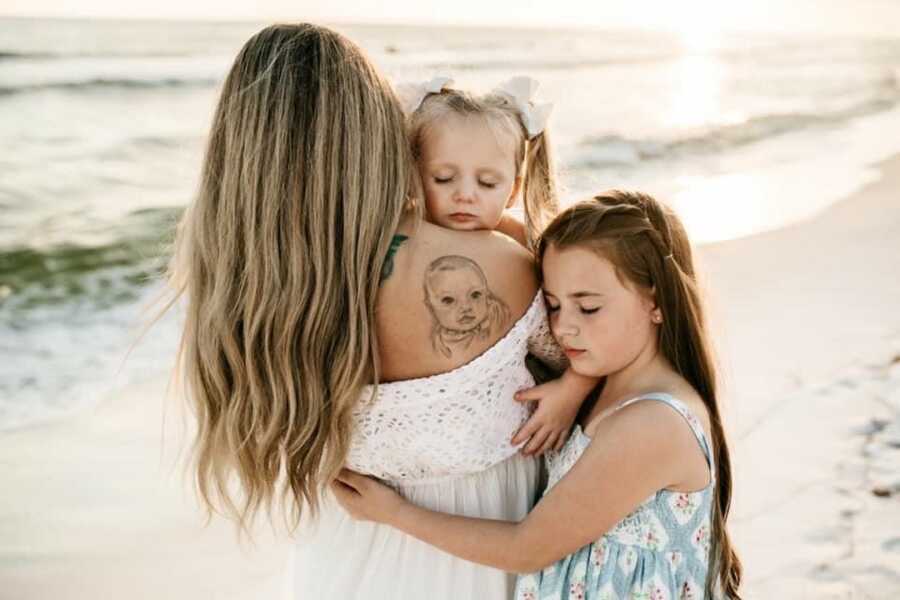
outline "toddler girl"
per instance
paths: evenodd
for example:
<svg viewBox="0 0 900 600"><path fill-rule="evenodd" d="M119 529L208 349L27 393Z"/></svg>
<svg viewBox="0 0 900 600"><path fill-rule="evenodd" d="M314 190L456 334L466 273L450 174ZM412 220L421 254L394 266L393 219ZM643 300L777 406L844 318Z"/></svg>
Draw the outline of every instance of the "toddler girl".
<svg viewBox="0 0 900 600"><path fill-rule="evenodd" d="M400 86L409 116L410 141L424 190L426 218L433 223L455 230L499 230L529 247L541 229L557 212L557 197L554 168L547 125L551 104L534 104L533 98L539 84L529 77L514 77L484 96L476 96L450 87L453 81L446 77L438 77L424 84ZM505 211L515 204L520 195L523 199L525 224L516 221Z"/></svg>

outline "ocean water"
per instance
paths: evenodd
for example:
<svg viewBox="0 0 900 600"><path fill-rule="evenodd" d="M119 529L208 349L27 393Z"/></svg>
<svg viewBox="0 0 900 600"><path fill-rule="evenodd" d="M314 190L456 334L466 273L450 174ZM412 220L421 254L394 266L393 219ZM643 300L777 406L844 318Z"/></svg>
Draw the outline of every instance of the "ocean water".
<svg viewBox="0 0 900 600"><path fill-rule="evenodd" d="M96 402L103 392L128 381L168 377L177 341L178 315L171 312L131 349L143 324L153 315L144 309L160 292L159 276L176 221L196 188L205 136L220 83L240 45L264 24L85 21L0 19L0 430L68 415ZM551 131L561 167L566 202L611 187L640 187L674 203L696 241L709 242L747 235L806 219L877 176L873 164L900 151L900 39L736 36L700 40L650 32L341 26L392 79L410 81L448 73L462 86L485 91L512 75L527 74L541 80L541 98L554 102Z"/></svg>

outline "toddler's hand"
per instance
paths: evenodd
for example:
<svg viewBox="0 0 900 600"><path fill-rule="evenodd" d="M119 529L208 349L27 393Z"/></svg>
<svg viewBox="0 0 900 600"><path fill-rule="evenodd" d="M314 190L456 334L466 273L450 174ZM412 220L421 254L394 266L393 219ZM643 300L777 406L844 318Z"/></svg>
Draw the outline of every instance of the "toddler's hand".
<svg viewBox="0 0 900 600"><path fill-rule="evenodd" d="M522 454L539 456L551 449L559 450L565 444L582 402L583 398L573 398L567 391L561 378L529 389L518 392L514 399L521 402L536 401L537 407L532 415L513 437L511 443L516 445L528 439L528 443L521 449Z"/></svg>

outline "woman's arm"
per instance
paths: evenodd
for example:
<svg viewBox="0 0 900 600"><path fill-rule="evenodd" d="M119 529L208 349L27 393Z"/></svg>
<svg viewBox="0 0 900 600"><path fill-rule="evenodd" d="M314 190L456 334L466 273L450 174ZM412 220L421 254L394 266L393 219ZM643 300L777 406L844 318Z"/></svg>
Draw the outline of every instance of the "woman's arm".
<svg viewBox="0 0 900 600"><path fill-rule="evenodd" d="M698 456L704 469L706 464L692 433L682 418L672 410L655 402L639 402L613 414L599 422L593 441L573 468L538 504L523 521L516 523L443 514L412 505L392 490L373 479L346 471L333 486L337 499L355 518L380 522L393 526L423 541L464 559L513 572L532 572L549 565L601 536L658 490L677 485L698 467Z"/></svg>

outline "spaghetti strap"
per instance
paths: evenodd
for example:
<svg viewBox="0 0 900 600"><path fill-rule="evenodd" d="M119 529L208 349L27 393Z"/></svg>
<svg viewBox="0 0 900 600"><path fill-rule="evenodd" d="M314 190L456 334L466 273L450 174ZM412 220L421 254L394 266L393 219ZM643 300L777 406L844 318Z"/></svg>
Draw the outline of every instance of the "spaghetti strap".
<svg viewBox="0 0 900 600"><path fill-rule="evenodd" d="M710 469L712 479L715 480L715 471L714 458L712 454L712 448L705 431L700 422L690 409L682 402L673 396L667 393L657 392L659 393L650 393L624 401L615 408L613 412L642 400L654 400L667 405L680 414L685 420L691 429L697 439L706 459Z"/></svg>

